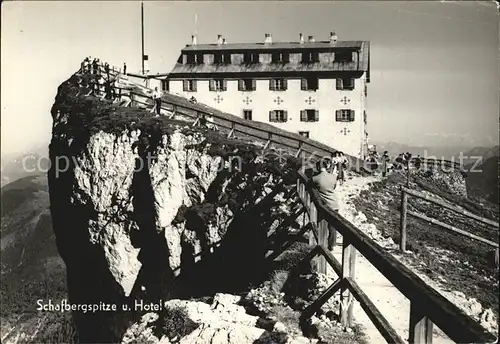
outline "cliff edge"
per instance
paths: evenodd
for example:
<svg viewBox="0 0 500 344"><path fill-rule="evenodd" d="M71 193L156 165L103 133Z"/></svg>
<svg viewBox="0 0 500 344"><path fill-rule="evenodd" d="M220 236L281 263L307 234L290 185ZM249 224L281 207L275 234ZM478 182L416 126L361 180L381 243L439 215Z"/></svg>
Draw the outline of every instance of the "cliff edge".
<svg viewBox="0 0 500 344"><path fill-rule="evenodd" d="M79 94L78 76L73 76L60 86L52 109L53 133L49 151L51 166L48 175L51 213L58 250L67 268L69 303L74 305L73 315L81 342L115 342L120 340L130 323L137 320L147 309L138 309L137 303L160 303L168 299L189 297L214 292L234 291L259 279L261 262L265 255L266 233L281 205L278 199L292 187L296 161L290 159L263 157L255 146L232 139L228 139L211 130L194 128L189 123L153 116L149 111L118 106L110 101ZM86 310L84 305L92 305L96 311ZM116 305L117 311L110 311L109 305ZM266 216L261 216L261 209L266 209Z"/></svg>

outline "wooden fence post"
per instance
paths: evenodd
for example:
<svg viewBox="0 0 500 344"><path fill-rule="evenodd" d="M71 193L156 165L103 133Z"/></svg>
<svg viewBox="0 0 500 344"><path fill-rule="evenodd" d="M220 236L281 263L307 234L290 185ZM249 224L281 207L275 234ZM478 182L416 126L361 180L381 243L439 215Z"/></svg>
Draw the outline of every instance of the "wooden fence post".
<svg viewBox="0 0 500 344"><path fill-rule="evenodd" d="M310 217L310 222L317 227L317 212L315 204L311 201L310 197L308 197L310 209L311 216ZM313 232L313 230L311 230L309 236L309 244L312 246L316 246L318 243ZM311 263L313 272L314 271L318 271L319 265L319 257L314 257L316 258L313 258Z"/></svg>
<svg viewBox="0 0 500 344"><path fill-rule="evenodd" d="M236 124L234 123L236 122L231 122L231 129L227 136L227 138L230 138L234 133Z"/></svg>
<svg viewBox="0 0 500 344"><path fill-rule="evenodd" d="M343 240L342 265L342 276L339 277L343 279L343 285L341 288L341 307L340 311L341 315L341 323L343 327L352 327L353 323L353 311L354 301L352 293L349 290L345 282L345 278L349 277L354 280L355 276L355 268L356 250L354 246L349 243L347 238L344 235Z"/></svg>
<svg viewBox="0 0 500 344"><path fill-rule="evenodd" d="M403 252L407 251L406 250L406 235L407 215L407 203L408 197L407 193L403 190L403 187L401 187L401 206L400 227L400 250Z"/></svg>
<svg viewBox="0 0 500 344"><path fill-rule="evenodd" d="M421 310L416 304L416 301L411 300L410 313L409 344L431 344L432 342L433 323Z"/></svg>
<svg viewBox="0 0 500 344"><path fill-rule="evenodd" d="M337 243L337 230L335 228L331 228L333 227L332 225L328 223L329 230L329 234L331 229L333 237L332 240L332 250L334 249Z"/></svg>
<svg viewBox="0 0 500 344"><path fill-rule="evenodd" d="M318 245L320 245L326 248L327 249L328 227L328 222L319 215L318 218L318 238L319 240ZM326 274L327 272L327 263L325 258L322 254L318 258L318 273Z"/></svg>

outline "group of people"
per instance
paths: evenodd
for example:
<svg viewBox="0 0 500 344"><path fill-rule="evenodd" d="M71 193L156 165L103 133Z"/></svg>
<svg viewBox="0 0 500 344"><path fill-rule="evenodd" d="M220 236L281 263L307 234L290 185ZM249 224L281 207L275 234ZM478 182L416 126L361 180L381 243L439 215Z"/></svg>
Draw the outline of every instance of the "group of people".
<svg viewBox="0 0 500 344"><path fill-rule="evenodd" d="M420 155L415 156L417 157L412 158L412 154L409 152L405 152L407 153L401 153L397 156L393 165L393 170L398 170L409 169L412 162L415 167L416 169L420 169L420 168L422 164L422 159Z"/></svg>
<svg viewBox="0 0 500 344"><path fill-rule="evenodd" d="M384 151L381 157L376 151L372 151L366 159L367 167L372 171L377 171L381 166L381 172L383 177L385 177L389 171L399 171L408 170L412 163L416 169L420 169L423 161L419 154L415 158L410 152L400 153L394 160L391 167L389 167L391 160L388 151Z"/></svg>

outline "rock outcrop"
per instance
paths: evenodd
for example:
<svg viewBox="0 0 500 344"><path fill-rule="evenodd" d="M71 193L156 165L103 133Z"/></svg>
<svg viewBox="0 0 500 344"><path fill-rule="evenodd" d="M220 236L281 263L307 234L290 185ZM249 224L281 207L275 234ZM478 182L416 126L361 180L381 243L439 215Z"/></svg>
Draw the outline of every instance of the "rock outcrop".
<svg viewBox="0 0 500 344"><path fill-rule="evenodd" d="M76 78L72 77L60 86L52 112L54 123L50 150L51 168L48 173L52 218L59 252L67 267L69 302L76 305L99 305L97 312L74 310L73 315L82 342L115 342L120 339L131 321L138 318L140 312L134 309L136 300L154 302L214 291L234 290L259 275L259 263L265 256L266 227L272 222L272 206L279 206L278 196L287 191L286 180L294 170L286 165L289 161L273 161L260 157L255 147L233 140L228 140L214 132L193 129L187 123L154 117L146 111L128 108L119 108L109 102L79 95ZM116 305L117 311L109 311L106 305ZM264 218L258 210L265 208L268 215ZM240 266L232 267L235 260Z"/></svg>
<svg viewBox="0 0 500 344"><path fill-rule="evenodd" d="M270 323L265 323L259 317L247 314L244 307L238 304L242 298L233 295L217 293L211 304L203 302L173 299L165 302L164 306L167 310L179 312L184 319L177 319L178 323L188 321L190 325L189 333L178 335L172 321L168 320L170 332L166 335L162 333L159 338L154 334L159 332L159 327L164 327L162 320L156 313L147 313L137 322L130 327L123 337L122 344L138 343L161 344L167 344L174 342L181 344L238 344L269 343L298 344L310 344L317 343L318 339L310 339L300 336L289 336L282 331L283 326L280 322Z"/></svg>

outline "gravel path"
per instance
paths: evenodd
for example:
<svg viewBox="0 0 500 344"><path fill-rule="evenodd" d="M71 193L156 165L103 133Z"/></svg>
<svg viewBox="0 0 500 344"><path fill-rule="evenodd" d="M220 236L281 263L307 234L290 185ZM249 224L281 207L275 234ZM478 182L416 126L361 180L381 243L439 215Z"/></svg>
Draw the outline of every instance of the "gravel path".
<svg viewBox="0 0 500 344"><path fill-rule="evenodd" d="M397 289L374 267L358 252L355 266L356 276L356 280L362 289L370 298L387 320L404 340L408 340L408 334L410 307L410 301ZM350 200L358 195L362 190L367 189L372 182L380 180L380 177L355 177L347 180L344 184L338 187L341 207L340 214L358 227L372 237L377 237L381 234L376 232L376 227L363 222L362 217L356 211ZM385 343L385 341L361 307L357 301L354 306L354 321L363 326L370 343ZM438 344L445 343L454 343L441 332L441 331L434 326L434 333L433 342ZM342 254L342 238L339 234L339 241L333 252L334 256L341 262ZM386 247L392 247L393 243L385 241L381 243ZM328 274L336 277L335 272L331 268Z"/></svg>

